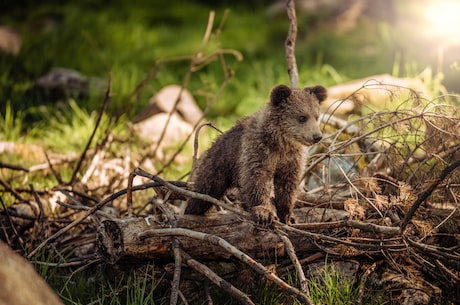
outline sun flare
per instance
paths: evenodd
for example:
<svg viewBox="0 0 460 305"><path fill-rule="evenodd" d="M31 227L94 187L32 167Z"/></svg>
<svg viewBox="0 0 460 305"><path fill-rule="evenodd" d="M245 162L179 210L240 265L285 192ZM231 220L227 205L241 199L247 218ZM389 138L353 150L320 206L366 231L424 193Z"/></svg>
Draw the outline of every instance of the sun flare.
<svg viewBox="0 0 460 305"><path fill-rule="evenodd" d="M431 1L430 5L425 8L425 15L427 19L428 23L428 30L432 35L437 36L450 40L457 40L460 35L460 1L456 0L442 0L440 1Z"/></svg>

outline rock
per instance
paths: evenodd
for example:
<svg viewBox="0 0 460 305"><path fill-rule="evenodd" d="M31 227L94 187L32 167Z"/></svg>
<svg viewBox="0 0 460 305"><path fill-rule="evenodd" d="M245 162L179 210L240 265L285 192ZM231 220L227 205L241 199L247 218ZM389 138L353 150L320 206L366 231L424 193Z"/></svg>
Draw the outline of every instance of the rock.
<svg viewBox="0 0 460 305"><path fill-rule="evenodd" d="M39 305L63 305L62 302L43 279L39 276L30 263L20 256L12 251L6 244L0 241L0 304L17 305L28 305L32 304Z"/></svg>
<svg viewBox="0 0 460 305"><path fill-rule="evenodd" d="M18 55L21 47L21 37L18 32L17 32L13 29L7 26L0 26L0 51L2 51L5 53L13 55Z"/></svg>
<svg viewBox="0 0 460 305"><path fill-rule="evenodd" d="M137 136L151 144L154 150L159 141L168 119L169 113L174 110L174 105L181 91L181 87L176 85L171 85L164 88L151 98L148 105L134 120L133 130ZM170 119L165 133L158 150L160 159L163 157L162 153L166 147L172 146L185 140L187 136L193 133L194 125L200 121L203 115L201 110L196 103L192 95L185 88L182 92L181 97L175 110Z"/></svg>
<svg viewBox="0 0 460 305"><path fill-rule="evenodd" d="M154 96L149 101L149 103L145 109L135 118L134 122L139 122L158 113L170 113L173 109L177 99L181 91L181 87L177 85L171 85L162 89ZM194 125L201 120L203 113L196 103L193 97L189 91L183 88L183 90L176 108L176 113L185 121L193 125Z"/></svg>
<svg viewBox="0 0 460 305"><path fill-rule="evenodd" d="M153 150L158 143L169 116L167 113L159 113L133 125L133 130L137 136L151 144ZM161 153L166 147L171 146L184 140L187 136L193 132L193 128L189 123L185 121L177 114L172 114L171 118L168 125L159 149L157 150L160 154L160 157L162 157Z"/></svg>
<svg viewBox="0 0 460 305"><path fill-rule="evenodd" d="M328 88L328 99L322 103L322 111L328 113L334 113L334 115L345 116L353 113L360 114L361 110L364 105L374 108L381 109L390 103L396 98L401 95L408 96L411 94L411 90L422 97L429 97L427 88L421 80L413 78L402 78L394 77L388 74L382 74L367 77L362 79L354 80L350 82L334 86Z"/></svg>
<svg viewBox="0 0 460 305"><path fill-rule="evenodd" d="M38 79L33 86L26 91L24 98L26 100L31 99L46 103L59 101L69 99L67 98L86 99L90 96L90 92L102 96L106 89L106 84L104 80L97 78L90 78L75 70L64 68L53 68L52 70Z"/></svg>
<svg viewBox="0 0 460 305"><path fill-rule="evenodd" d="M56 98L52 99L60 99L64 98L71 97L85 98L89 96L89 79L77 71L69 69L59 68L53 69L47 74L39 78L36 82L35 86L39 89L43 90L45 94Z"/></svg>

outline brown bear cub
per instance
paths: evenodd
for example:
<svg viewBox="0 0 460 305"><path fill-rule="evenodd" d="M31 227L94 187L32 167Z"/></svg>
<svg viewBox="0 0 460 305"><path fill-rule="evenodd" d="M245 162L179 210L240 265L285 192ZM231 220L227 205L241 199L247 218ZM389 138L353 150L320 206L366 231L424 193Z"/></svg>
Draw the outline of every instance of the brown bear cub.
<svg viewBox="0 0 460 305"><path fill-rule="evenodd" d="M279 85L271 91L270 101L266 107L251 115L240 120L228 131L219 137L207 152L200 159L194 177L193 191L210 195L215 198L220 199L229 188L235 187L239 188L240 198L244 208L253 215L254 220L263 225L270 225L273 220L280 220L286 224L294 221L292 212L301 180L305 163L307 147L320 141L322 137L318 122L320 103L326 99L327 93L323 86L307 87L303 89L291 89L284 85ZM184 213L189 214L204 214L213 204L201 200L191 198ZM273 193L275 198L270 198ZM273 206L277 209L275 213Z"/></svg>

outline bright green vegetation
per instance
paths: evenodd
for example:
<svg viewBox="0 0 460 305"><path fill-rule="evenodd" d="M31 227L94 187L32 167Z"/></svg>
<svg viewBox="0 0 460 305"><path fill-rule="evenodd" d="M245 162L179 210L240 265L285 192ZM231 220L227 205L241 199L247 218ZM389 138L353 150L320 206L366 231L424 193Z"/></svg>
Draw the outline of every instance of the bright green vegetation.
<svg viewBox="0 0 460 305"><path fill-rule="evenodd" d="M387 297L383 291L372 291L368 289L363 289L365 284L357 279L351 279L335 268L333 263L329 261L325 261L323 266L320 271L315 274L315 276L307 279L310 299L314 304L333 305L345 305L362 304L377 305L390 304L384 299ZM289 304L300 305L300 302L288 297L282 292L280 288L268 283L264 283L258 290L257 299L257 304L262 305L276 305ZM295 286L297 282L297 276L289 276L287 280L290 284Z"/></svg>
<svg viewBox="0 0 460 305"><path fill-rule="evenodd" d="M112 99L107 112L108 116L123 116L129 121L147 104L149 98L166 84L182 84L190 63L186 60L170 62L161 65L156 76L143 87L138 98L128 98L137 86L146 77L157 61L161 60L193 55L201 44L210 11L215 10L214 30L223 23L221 34L206 47L205 53L211 54L217 47L239 51L244 56L242 61L231 55L224 56L228 68L234 71L234 76L211 110L209 118L219 122L220 127L227 127L238 118L259 108L266 100L269 91L276 83L289 83L286 67L284 44L288 25L284 14L268 17L265 6L248 7L242 4L231 4L228 16L225 4L214 6L191 1L175 1L173 5L165 5L160 1L140 1L135 4L120 0L108 5L98 1L83 1L58 4L51 2L38 5L30 3L23 7L6 6L8 13L3 22L19 30L22 37L22 47L19 56L0 55L0 113L1 140L35 141L43 138L44 130L54 129L52 148L67 151L81 145L83 132L91 130L89 122L78 127L74 124L81 120L81 110L86 109L89 116L100 108L110 73L112 81ZM424 69L424 65L413 62L402 62L400 38L387 23L364 21L355 29L342 35L325 29L321 31L311 29L305 24L314 24L321 17L299 13L299 30L296 51L301 85L322 84L328 86L354 78L381 73L396 73L402 76L409 74L414 76ZM71 68L99 80L88 100L77 99L73 104L57 103L24 95L38 77L45 74L53 67ZM202 107L206 105L209 95L215 93L224 79L221 63L215 61L192 75L188 87ZM71 127L57 126L70 123ZM70 141L64 144L59 138Z"/></svg>
<svg viewBox="0 0 460 305"><path fill-rule="evenodd" d="M24 8L12 9L3 21L19 28L23 38L22 52L16 57L0 55L1 103L4 107L9 100L14 110L27 108L27 112L34 112L40 103L46 105L47 101L24 100L22 95L35 79L53 67L65 67L75 69L86 75L107 80L109 71L112 75L113 99L110 110L111 114L126 112L129 118L139 111L153 93L166 84L181 83L189 63L183 62L165 65L154 79L146 85L139 100L126 102L128 96L159 59L193 54L200 45L211 8L216 11L215 29L221 23L226 6L209 6L188 1L174 2L174 5L165 5L160 1L140 1L135 5L124 0L108 6L92 1L79 1L79 3L30 5L34 9L24 16ZM220 36L211 48L219 44L222 48L238 50L243 54L244 60L239 62L229 56L227 64L235 71L235 76L219 101L213 109L211 116L248 113L262 104L270 88L277 83L288 83L284 53L284 43L287 27L285 15L267 17L264 7L253 9L240 5L232 5ZM368 24L355 32L346 35L327 32L311 32L303 25L299 30L297 49L297 58L302 85L320 83L328 85L351 78L392 71L395 51L391 49L393 41L388 29L381 25ZM212 91L223 79L219 63L214 63L192 78L189 89L194 92ZM77 101L90 110L97 109L103 97L95 95L88 101ZM359 50L377 44L379 49L364 56L356 54ZM304 24L309 18L299 15L299 24ZM204 97L197 94L198 101L202 106L206 102Z"/></svg>

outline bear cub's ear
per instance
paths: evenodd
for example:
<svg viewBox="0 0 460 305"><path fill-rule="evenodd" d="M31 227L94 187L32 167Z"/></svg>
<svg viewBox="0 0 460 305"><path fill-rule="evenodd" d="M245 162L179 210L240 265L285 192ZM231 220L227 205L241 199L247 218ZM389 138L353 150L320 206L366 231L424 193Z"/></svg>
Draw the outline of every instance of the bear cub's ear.
<svg viewBox="0 0 460 305"><path fill-rule="evenodd" d="M279 85L272 89L272 91L270 97L271 103L276 106L280 104L284 99L288 98L291 94L291 90L288 86L284 85Z"/></svg>
<svg viewBox="0 0 460 305"><path fill-rule="evenodd" d="M319 85L312 87L308 87L304 88L304 90L313 94L316 96L319 102L320 103L324 101L327 97L327 91L325 87Z"/></svg>

